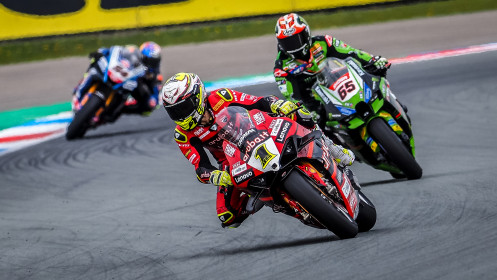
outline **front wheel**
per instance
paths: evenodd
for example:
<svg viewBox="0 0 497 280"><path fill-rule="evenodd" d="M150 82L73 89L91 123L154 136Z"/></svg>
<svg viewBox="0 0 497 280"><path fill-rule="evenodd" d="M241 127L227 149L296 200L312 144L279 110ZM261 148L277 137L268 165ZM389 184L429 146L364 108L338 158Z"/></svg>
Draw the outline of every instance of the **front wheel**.
<svg viewBox="0 0 497 280"><path fill-rule="evenodd" d="M323 194L313 183L295 168L288 176L283 183L284 187L289 194L318 221L329 230L331 231L341 239L352 238L356 236L358 232L358 225L348 214L340 210L331 202L327 195Z"/></svg>
<svg viewBox="0 0 497 280"><path fill-rule="evenodd" d="M385 122L382 118L374 118L369 124L368 131L371 136L381 147L394 164L403 172L408 179L419 179L422 175L422 169L416 161L414 157L395 133Z"/></svg>
<svg viewBox="0 0 497 280"><path fill-rule="evenodd" d="M73 119L69 125L66 132L66 139L71 140L83 137L89 127L91 119L94 117L99 108L101 108L104 104L102 99L95 95L91 95L81 109L74 115Z"/></svg>

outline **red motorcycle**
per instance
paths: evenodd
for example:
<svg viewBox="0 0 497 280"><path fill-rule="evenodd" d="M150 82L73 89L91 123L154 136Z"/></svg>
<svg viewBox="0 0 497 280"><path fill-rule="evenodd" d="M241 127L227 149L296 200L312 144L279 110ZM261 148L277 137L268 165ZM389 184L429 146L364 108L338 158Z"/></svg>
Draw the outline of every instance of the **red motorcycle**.
<svg viewBox="0 0 497 280"><path fill-rule="evenodd" d="M257 110L248 111L242 107L233 106L223 109L216 117L216 123L220 129L219 135L223 140L223 148L230 165L230 172L234 186L249 194L251 198L246 210L252 211L261 201L265 206L271 207L274 212L281 212L299 219L306 225L330 230L341 239L356 237L357 233L370 230L376 222L376 210L372 202L364 195L359 187L354 187L349 178L349 170L339 168L333 159L320 130L312 131L285 117L277 116Z"/></svg>

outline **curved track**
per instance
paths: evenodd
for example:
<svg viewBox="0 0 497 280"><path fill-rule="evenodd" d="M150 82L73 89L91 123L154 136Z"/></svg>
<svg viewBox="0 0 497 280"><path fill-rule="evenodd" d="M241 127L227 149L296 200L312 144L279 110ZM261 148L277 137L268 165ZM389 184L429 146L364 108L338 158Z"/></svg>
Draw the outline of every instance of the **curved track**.
<svg viewBox="0 0 497 280"><path fill-rule="evenodd" d="M373 230L348 240L339 240L326 231L307 227L287 216L263 209L235 230L222 229L215 213L215 187L197 183L192 168L172 141L172 123L160 109L148 118L125 116L113 124L90 131L84 139L70 142L60 138L0 157L0 279L342 279L493 279L497 274L497 197L495 175L497 169L496 128L497 85L495 81L497 51L426 62L394 66L389 73L389 79L398 98L409 107L417 146L418 160L424 171L423 179L413 181L394 180L386 173L357 162L353 167L367 194L377 206L378 220ZM269 84L242 89L248 94L277 93L276 86Z"/></svg>

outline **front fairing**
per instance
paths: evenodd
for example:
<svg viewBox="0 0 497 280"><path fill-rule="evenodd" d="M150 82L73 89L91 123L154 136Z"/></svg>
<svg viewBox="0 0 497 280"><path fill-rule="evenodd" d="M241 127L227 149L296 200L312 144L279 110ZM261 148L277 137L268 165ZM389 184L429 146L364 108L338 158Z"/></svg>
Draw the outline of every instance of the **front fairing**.
<svg viewBox="0 0 497 280"><path fill-rule="evenodd" d="M137 87L139 78L144 76L147 68L142 64L139 58L139 54L135 52L130 52L120 46L114 46L109 49L108 55L100 58L97 62L97 64L103 74L102 80L109 85L115 90L122 89L129 91L133 91Z"/></svg>
<svg viewBox="0 0 497 280"><path fill-rule="evenodd" d="M333 58L329 58L323 62L324 68L317 76L317 80L312 88L316 98L323 104L326 112L326 120L334 120L336 125L346 123L353 119L357 114L357 110L356 105L362 102L369 104L377 100L377 92L379 88L380 78L372 75L363 70L358 62L351 58L344 60Z"/></svg>

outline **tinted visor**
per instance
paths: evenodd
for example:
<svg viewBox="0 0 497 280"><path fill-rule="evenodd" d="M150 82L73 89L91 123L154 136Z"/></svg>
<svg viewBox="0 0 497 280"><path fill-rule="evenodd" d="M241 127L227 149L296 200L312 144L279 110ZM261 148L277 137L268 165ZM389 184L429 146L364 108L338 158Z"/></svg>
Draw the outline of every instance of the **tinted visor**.
<svg viewBox="0 0 497 280"><path fill-rule="evenodd" d="M282 39L278 39L278 41L280 45L285 52L290 53L290 54L301 50L305 45L309 43L310 38L309 33L304 30L298 34Z"/></svg>
<svg viewBox="0 0 497 280"><path fill-rule="evenodd" d="M178 103L176 103L172 105L164 106L165 109L173 121L180 121L184 120L195 112L197 111L197 106L198 108L199 104L198 100L195 95L192 95L192 96Z"/></svg>
<svg viewBox="0 0 497 280"><path fill-rule="evenodd" d="M144 56L143 59L143 64L149 68L151 70L158 70L160 63L160 57L158 58L156 58Z"/></svg>

